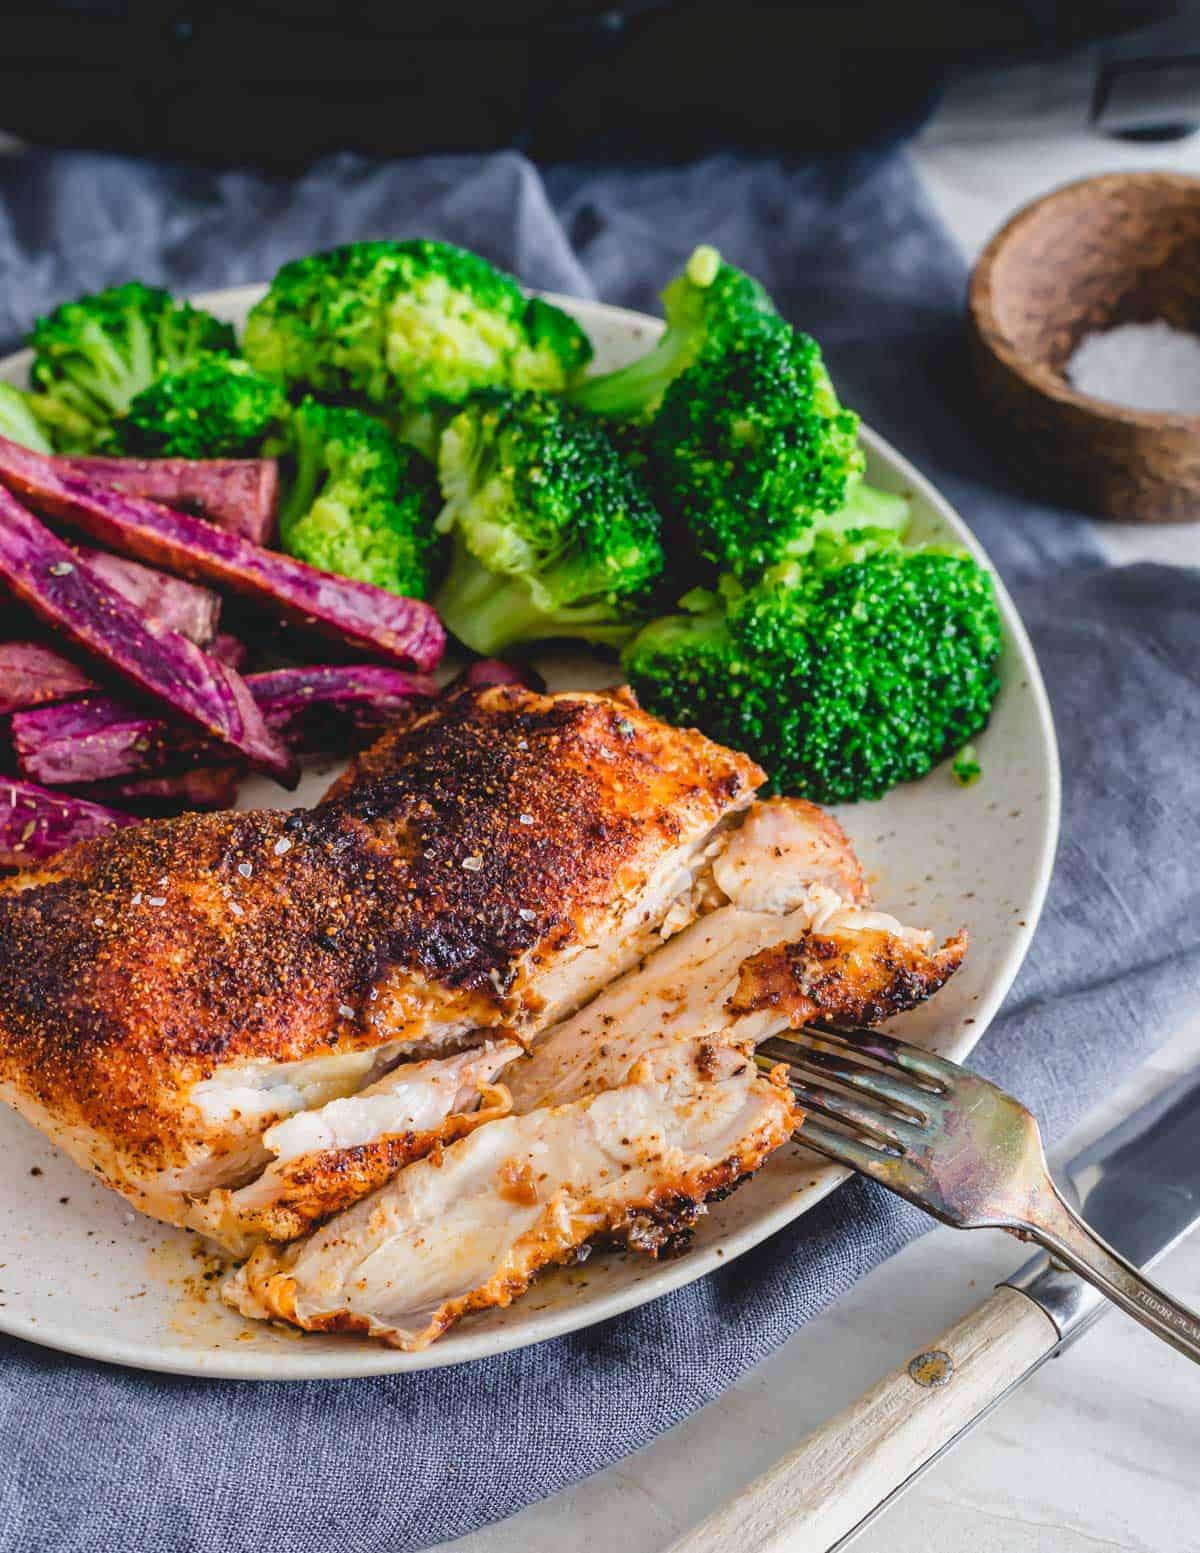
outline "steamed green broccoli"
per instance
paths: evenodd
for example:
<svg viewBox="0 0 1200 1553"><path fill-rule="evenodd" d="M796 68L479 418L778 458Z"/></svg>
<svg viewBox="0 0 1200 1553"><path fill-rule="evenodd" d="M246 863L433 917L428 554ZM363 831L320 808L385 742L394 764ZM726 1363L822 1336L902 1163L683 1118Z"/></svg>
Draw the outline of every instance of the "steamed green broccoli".
<svg viewBox="0 0 1200 1553"><path fill-rule="evenodd" d="M539 299L527 299L515 281L479 256L445 243L419 239L355 243L285 264L248 319L242 348L249 362L293 391L304 391L386 413L405 437L432 452L438 423L473 392L486 386L555 391L569 383L591 357L591 346L581 328L562 311Z"/></svg>
<svg viewBox="0 0 1200 1553"><path fill-rule="evenodd" d="M426 597L438 543L433 529L439 502L434 466L414 449L398 445L385 427L370 415L352 408L324 405L308 397L287 416L287 451L283 458L286 492L279 514L282 549L318 568L379 586L410 598Z"/></svg>
<svg viewBox="0 0 1200 1553"><path fill-rule="evenodd" d="M780 564L747 589L727 575L713 594L698 590L683 602L693 610L652 622L626 647L622 661L633 685L650 710L746 751L764 766L774 789L826 803L878 797L898 783L920 777L984 726L997 691L1001 628L991 576L964 552L902 548L892 536L882 534L848 543L819 537L808 559Z"/></svg>
<svg viewBox="0 0 1200 1553"><path fill-rule="evenodd" d="M814 520L842 509L861 476L864 460L858 446L858 416L841 408L816 342L780 320L771 320L717 351L709 351L670 382L648 434L651 479L673 542L689 562L744 576L809 547Z"/></svg>
<svg viewBox="0 0 1200 1553"><path fill-rule="evenodd" d="M34 451L47 454L53 451L32 407L30 396L8 383L0 382L0 435Z"/></svg>
<svg viewBox="0 0 1200 1553"><path fill-rule="evenodd" d="M773 303L761 284L726 262L714 248L702 245L693 252L683 272L661 293L667 327L650 351L622 368L585 379L567 391L567 397L574 404L613 418L644 418L655 414L671 381L705 355L719 355L736 342L756 332L766 320L778 319Z"/></svg>
<svg viewBox="0 0 1200 1553"><path fill-rule="evenodd" d="M477 397L449 423L440 441L439 470L445 504L436 526L453 537L453 559L435 602L448 628L471 649L490 656L517 642L564 636L599 643L621 643L649 613L649 594L663 567L659 516L642 483L617 452L598 420L551 397L493 391Z"/></svg>
<svg viewBox="0 0 1200 1553"><path fill-rule="evenodd" d="M229 356L207 355L176 370L164 373L134 398L127 413L112 423L101 443L107 452L145 457L219 458L256 456L286 406L279 384L257 372L245 361Z"/></svg>
<svg viewBox="0 0 1200 1553"><path fill-rule="evenodd" d="M160 289L133 282L68 302L36 321L28 341L35 353L30 374L32 386L39 391L39 418L50 427L57 447L78 451L94 446L111 421L127 413L135 397L163 374L186 366L205 353L231 353L236 345L232 327Z"/></svg>

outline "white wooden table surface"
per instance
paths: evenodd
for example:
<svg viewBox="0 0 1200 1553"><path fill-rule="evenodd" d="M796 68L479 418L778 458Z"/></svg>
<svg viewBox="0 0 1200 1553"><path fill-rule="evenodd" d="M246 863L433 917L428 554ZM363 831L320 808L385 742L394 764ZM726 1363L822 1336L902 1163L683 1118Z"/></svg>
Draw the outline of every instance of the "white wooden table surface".
<svg viewBox="0 0 1200 1553"><path fill-rule="evenodd" d="M1200 1373L1119 1316L1111 1316L1024 1387L859 1538L855 1553L1091 1553L1106 1548L1145 1553L1200 1553L1200 1487L1196 1481L1200 1428ZM592 1547L604 1553L658 1553L674 1538L772 1464L808 1430L854 1399L869 1383L940 1332L1024 1260L1021 1247L1004 1236L939 1229L886 1264L713 1404L622 1463L508 1520L452 1544L455 1553L561 1553ZM1013 69L955 87L921 136L913 156L936 208L969 257L1018 205L1069 179L1124 168L1163 168L1200 174L1200 136L1163 146L1132 145L1091 135L1083 126L1091 66L1085 57L1077 65ZM1200 1059L1199 1021L1176 1034L1146 1069L1069 1143L1067 1155ZM1117 559L1200 565L1199 524L1158 530L1102 526L1098 531ZM1161 1264L1158 1276L1181 1297L1200 1305L1199 1235Z"/></svg>

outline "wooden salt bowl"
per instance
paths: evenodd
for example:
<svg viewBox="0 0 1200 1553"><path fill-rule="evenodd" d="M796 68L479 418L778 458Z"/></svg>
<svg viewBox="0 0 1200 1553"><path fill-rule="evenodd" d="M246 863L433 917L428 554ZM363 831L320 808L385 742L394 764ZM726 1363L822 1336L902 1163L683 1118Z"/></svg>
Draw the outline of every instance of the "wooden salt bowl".
<svg viewBox="0 0 1200 1553"><path fill-rule="evenodd" d="M1000 420L1017 463L1048 496L1091 514L1127 521L1174 522L1200 519L1200 415L1153 412L1127 408L1077 392L1062 375L1067 361L1085 335L1127 323L1165 319L1175 327L1200 332L1200 180L1182 175L1149 172L1105 175L1070 184L1023 208L992 238L977 263L970 282L968 327L977 379Z"/></svg>

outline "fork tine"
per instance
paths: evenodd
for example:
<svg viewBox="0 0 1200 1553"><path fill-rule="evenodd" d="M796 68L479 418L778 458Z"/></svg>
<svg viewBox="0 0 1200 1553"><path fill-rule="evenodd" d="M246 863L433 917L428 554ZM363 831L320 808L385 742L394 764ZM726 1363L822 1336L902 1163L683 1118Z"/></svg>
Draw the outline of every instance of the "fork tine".
<svg viewBox="0 0 1200 1553"><path fill-rule="evenodd" d="M848 1136L812 1117L806 1115L795 1135L799 1141L812 1147L818 1152L867 1176L874 1176L882 1162L889 1157L859 1140Z"/></svg>
<svg viewBox="0 0 1200 1553"><path fill-rule="evenodd" d="M876 1107L869 1101L809 1082L799 1064L793 1064L789 1074L789 1081L794 1094L804 1109L818 1112L868 1134L868 1142L878 1137L882 1149L889 1144L902 1151L916 1141L919 1129Z"/></svg>
<svg viewBox="0 0 1200 1553"><path fill-rule="evenodd" d="M954 1064L943 1061L927 1050L909 1045L879 1030L840 1027L821 1021L813 1021L806 1028L819 1034L821 1038L834 1041L872 1057L882 1063L909 1071L944 1089L950 1088L961 1074Z"/></svg>
<svg viewBox="0 0 1200 1553"><path fill-rule="evenodd" d="M870 1094L902 1109L908 1117L926 1125L930 1118L930 1103L934 1098L928 1091L909 1081L899 1079L855 1059L824 1050L820 1046L810 1047L785 1036L765 1041L760 1048L766 1055L820 1069L856 1090Z"/></svg>
<svg viewBox="0 0 1200 1553"><path fill-rule="evenodd" d="M963 1222L962 1216L940 1199L927 1193L921 1177L913 1172L907 1161L876 1150L856 1139L852 1139L819 1121L805 1117L795 1135L797 1141L877 1182L942 1222L958 1228L972 1227Z"/></svg>

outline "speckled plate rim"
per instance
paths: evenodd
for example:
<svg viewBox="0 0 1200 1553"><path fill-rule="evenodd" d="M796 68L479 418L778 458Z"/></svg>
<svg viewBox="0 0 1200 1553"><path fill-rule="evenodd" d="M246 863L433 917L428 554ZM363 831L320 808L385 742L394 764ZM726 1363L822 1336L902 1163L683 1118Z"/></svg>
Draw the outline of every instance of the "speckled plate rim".
<svg viewBox="0 0 1200 1553"><path fill-rule="evenodd" d="M691 1283L742 1255L816 1205L849 1175L847 1171L807 1155L814 1162L805 1189L713 1244L698 1246L680 1259L657 1264L651 1275L631 1285L573 1300L556 1310L537 1311L522 1326L491 1328L463 1323L425 1351L406 1353L354 1339L299 1339L271 1353L129 1341L64 1320L26 1318L0 1307L0 1332L92 1360L167 1373L241 1380L324 1380L409 1372L484 1359L598 1324ZM1003 694L1026 694L1031 700L1046 790L1035 868L1007 947L972 1006L972 1018L941 1049L958 1060L965 1058L997 1012L1026 955L1044 903L1057 845L1061 800L1061 775L1051 709L1032 644L1009 593L997 575L997 594L1008 641L1009 664L1020 669L1020 685L1013 685L1011 670ZM982 562L991 565L985 550L946 498L884 438L864 425L860 435L874 479L883 471L891 484L908 490ZM596 302L548 294L590 329L615 326L632 341L643 342L660 332L661 321L641 313ZM200 294L193 300L238 323L265 288L254 284ZM0 380L25 383L31 354L25 350L0 360ZM720 1204L709 1217L719 1221Z"/></svg>

